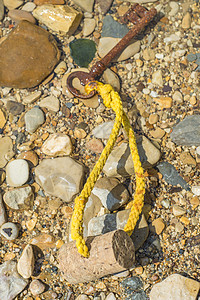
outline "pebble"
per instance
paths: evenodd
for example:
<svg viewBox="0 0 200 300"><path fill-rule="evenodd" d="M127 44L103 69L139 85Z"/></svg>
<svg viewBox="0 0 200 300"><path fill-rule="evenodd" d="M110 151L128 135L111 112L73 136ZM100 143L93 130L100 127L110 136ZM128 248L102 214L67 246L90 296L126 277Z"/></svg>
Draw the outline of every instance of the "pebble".
<svg viewBox="0 0 200 300"><path fill-rule="evenodd" d="M185 214L186 213L186 209L183 208L178 205L174 204L176 205L173 205L173 212L174 216L181 216Z"/></svg>
<svg viewBox="0 0 200 300"><path fill-rule="evenodd" d="M35 92L23 98L23 103L28 104L30 104L34 102L39 99L41 95L41 91L36 91L38 92Z"/></svg>
<svg viewBox="0 0 200 300"><path fill-rule="evenodd" d="M192 62L196 60L197 58L196 54L190 53L187 55L187 60L190 62Z"/></svg>
<svg viewBox="0 0 200 300"><path fill-rule="evenodd" d="M175 231L181 233L179 232L183 232L184 228L184 225L181 223L179 222L175 224Z"/></svg>
<svg viewBox="0 0 200 300"><path fill-rule="evenodd" d="M45 4L47 4L60 5L65 4L65 1L63 0L34 0L34 3L38 6Z"/></svg>
<svg viewBox="0 0 200 300"><path fill-rule="evenodd" d="M182 152L180 155L180 159L183 164L185 165L189 164L187 165L190 165L196 166L196 161L190 154L186 152Z"/></svg>
<svg viewBox="0 0 200 300"><path fill-rule="evenodd" d="M39 102L39 106L43 108L47 108L49 110L54 112L58 112L59 110L60 105L59 101L57 97L51 95L51 96L46 97Z"/></svg>
<svg viewBox="0 0 200 300"><path fill-rule="evenodd" d="M132 276L134 277L130 277L124 280L119 284L126 289L129 288L127 289L131 289L131 291L135 291L143 287L143 283L141 279L137 276Z"/></svg>
<svg viewBox="0 0 200 300"><path fill-rule="evenodd" d="M159 127L158 128L157 126L155 130L151 130L150 133L151 134L153 138L158 139L162 138L165 134L165 131Z"/></svg>
<svg viewBox="0 0 200 300"><path fill-rule="evenodd" d="M90 298L86 295L83 294L79 295L79 296L74 299L76 300L90 300Z"/></svg>
<svg viewBox="0 0 200 300"><path fill-rule="evenodd" d="M0 265L0 291L1 299L8 300L16 299L15 298L16 296L22 292L27 285L29 281L25 279L20 276L17 271L17 263L12 260L10 260L5 262Z"/></svg>
<svg viewBox="0 0 200 300"><path fill-rule="evenodd" d="M51 34L43 29L27 21L21 21L14 30L12 30L4 41L0 45L0 55L2 59L0 63L0 86L19 88L29 88L34 87L46 78L53 70L60 58L60 53L57 47L56 42Z"/></svg>
<svg viewBox="0 0 200 300"><path fill-rule="evenodd" d="M173 1L169 2L169 5L171 9L169 13L170 18L171 17L176 16L179 10L179 4L177 2Z"/></svg>
<svg viewBox="0 0 200 300"><path fill-rule="evenodd" d="M87 149L89 149L91 151L99 154L102 153L102 152L104 148L104 146L102 142L99 139L93 138L87 142L86 143L85 145Z"/></svg>
<svg viewBox="0 0 200 300"><path fill-rule="evenodd" d="M11 222L6 222L8 223L4 223L1 227L0 230L0 234L5 238L10 241L14 240L18 237L19 231L18 226L15 224Z"/></svg>
<svg viewBox="0 0 200 300"><path fill-rule="evenodd" d="M89 221L88 226L88 236L94 236L102 234L118 229L123 229L127 222L130 213L130 209L126 209L112 214L105 214L101 216L95 217L94 217ZM137 223L135 228L131 236L132 239L135 247L135 250L138 250L143 244L147 238L149 233L149 230L148 225L144 216L145 215L142 215Z"/></svg>
<svg viewBox="0 0 200 300"><path fill-rule="evenodd" d="M106 14L111 6L113 1L114 0L103 0L105 1L100 1L99 4L101 10L103 14Z"/></svg>
<svg viewBox="0 0 200 300"><path fill-rule="evenodd" d="M21 103L14 101L10 101L12 100L6 102L6 107L9 112L15 116L19 115L25 110L25 106Z"/></svg>
<svg viewBox="0 0 200 300"><path fill-rule="evenodd" d="M179 36L176 34L172 34L168 37L164 38L164 41L166 44L172 42L178 42L180 40L180 36Z"/></svg>
<svg viewBox="0 0 200 300"><path fill-rule="evenodd" d="M180 218L180 220L183 224L187 226L188 224L189 226L190 221L187 217L183 216Z"/></svg>
<svg viewBox="0 0 200 300"><path fill-rule="evenodd" d="M72 200L73 196L80 192L83 182L84 170L83 166L71 158L69 157L60 157L52 159L43 159L40 163L35 169L36 181L44 190L47 193L62 199L65 202L69 202Z"/></svg>
<svg viewBox="0 0 200 300"><path fill-rule="evenodd" d="M54 70L54 71L56 74L60 74L60 75L64 74L67 69L67 66L65 62L63 61L61 61L56 67Z"/></svg>
<svg viewBox="0 0 200 300"><path fill-rule="evenodd" d="M8 15L14 22L19 23L21 21L25 20L34 24L36 23L36 21L34 17L33 18L32 14L24 10L20 10L15 9L8 11Z"/></svg>
<svg viewBox="0 0 200 300"><path fill-rule="evenodd" d="M157 114L150 114L149 119L150 120L148 120L150 124L156 124L157 123L159 118Z"/></svg>
<svg viewBox="0 0 200 300"><path fill-rule="evenodd" d="M28 220L26 223L26 226L29 231L31 231L35 228L37 221L37 219L30 219L32 220Z"/></svg>
<svg viewBox="0 0 200 300"><path fill-rule="evenodd" d="M0 226L2 226L5 222L6 224L7 218L7 217L4 205L2 200L2 196L0 193Z"/></svg>
<svg viewBox="0 0 200 300"><path fill-rule="evenodd" d="M115 178L109 178L103 177L105 178L100 178L96 183L92 191L93 194L99 198L104 207L108 209L109 211L113 211L116 210L123 205L128 202L129 198L129 194L128 191L123 184L119 183L119 181Z"/></svg>
<svg viewBox="0 0 200 300"><path fill-rule="evenodd" d="M102 37L99 41L98 49L98 53L100 57L104 57L121 39L120 38L106 37ZM133 56L140 51L140 41L136 41L127 46L121 53L118 58L117 58L112 61L117 61L119 62L127 59Z"/></svg>
<svg viewBox="0 0 200 300"><path fill-rule="evenodd" d="M109 122L105 122L97 126L92 130L92 134L93 134L95 138L104 139L109 139L111 133L114 125L114 121L107 121Z"/></svg>
<svg viewBox="0 0 200 300"><path fill-rule="evenodd" d="M192 19L190 14L188 11L184 16L182 20L182 21L181 25L183 29L189 29L191 26Z"/></svg>
<svg viewBox="0 0 200 300"><path fill-rule="evenodd" d="M53 134L48 137L48 138L44 143L41 148L41 152L49 156L53 156L54 157L59 156L70 155L72 152L72 143L70 137L64 134Z"/></svg>
<svg viewBox="0 0 200 300"><path fill-rule="evenodd" d="M162 72L161 70L156 70L158 71L153 72L152 77L152 83L161 87L163 87L163 83Z"/></svg>
<svg viewBox="0 0 200 300"><path fill-rule="evenodd" d="M175 91L172 97L172 99L178 103L182 103L183 101L183 96L182 95L179 91Z"/></svg>
<svg viewBox="0 0 200 300"><path fill-rule="evenodd" d="M6 167L5 166L9 160L13 157L15 153L13 151L13 146L12 139L10 137L7 136L0 138L0 168Z"/></svg>
<svg viewBox="0 0 200 300"><path fill-rule="evenodd" d="M112 292L108 294L105 300L115 300L116 298L114 294L114 292L113 294Z"/></svg>
<svg viewBox="0 0 200 300"><path fill-rule="evenodd" d="M105 82L106 83L111 85L115 90L119 92L120 90L120 81L118 75L114 72L108 68L104 71L103 76L103 78Z"/></svg>
<svg viewBox="0 0 200 300"><path fill-rule="evenodd" d="M28 163L32 166L36 166L38 163L38 159L39 161L37 154L35 152L30 150L31 151L24 151L20 153L17 157L19 159L23 159L27 161L28 161Z"/></svg>
<svg viewBox="0 0 200 300"><path fill-rule="evenodd" d="M155 219L152 223L150 227L151 232L158 234L158 235L161 234L165 227L165 225L162 219L163 218L159 218Z"/></svg>
<svg viewBox="0 0 200 300"><path fill-rule="evenodd" d="M25 121L26 129L29 133L34 133L37 129L39 126L43 124L45 120L44 118L44 114L42 110L37 107L35 107L33 108L27 112L26 112L24 117Z"/></svg>
<svg viewBox="0 0 200 300"><path fill-rule="evenodd" d="M18 272L22 277L26 279L30 278L33 274L35 263L35 259L32 245L28 244L29 245L26 245L21 255L19 261L18 259L17 268Z"/></svg>
<svg viewBox="0 0 200 300"><path fill-rule="evenodd" d="M6 191L6 192L3 197L4 202L12 209L19 210L19 209L23 209L27 210L33 207L34 194L31 187L30 186L26 186L21 188L17 188L10 190Z"/></svg>
<svg viewBox="0 0 200 300"><path fill-rule="evenodd" d="M35 279L31 281L29 288L32 295L35 296L42 294L45 290L45 286L40 280L36 279Z"/></svg>
<svg viewBox="0 0 200 300"><path fill-rule="evenodd" d="M4 5L10 10L17 8L23 4L23 1L21 0L4 0Z"/></svg>
<svg viewBox="0 0 200 300"><path fill-rule="evenodd" d="M1 129L5 126L7 119L6 114L3 109L0 109L0 129Z"/></svg>
<svg viewBox="0 0 200 300"><path fill-rule="evenodd" d="M134 167L128 144L123 142L120 146L115 147L109 156L103 169L103 172L109 177L117 177L124 176L126 177L134 174ZM138 150L142 164L144 168L147 168L157 163L161 156L161 154L159 150L145 137L141 136L136 139L137 141Z"/></svg>
<svg viewBox="0 0 200 300"><path fill-rule="evenodd" d="M0 0L0 21L2 21L4 17L4 4L3 0Z"/></svg>
<svg viewBox="0 0 200 300"><path fill-rule="evenodd" d="M187 183L179 174L176 169L173 165L165 161L157 165L157 167L159 171L163 176L163 179L169 184L174 185L172 186L177 186L178 184L183 188L187 190L190 190L190 186Z"/></svg>
<svg viewBox="0 0 200 300"><path fill-rule="evenodd" d="M200 146L200 115L192 115L190 116L186 116L183 121L179 122L178 124L173 127L173 130L170 136L173 142L179 145L184 146L182 145L191 146Z"/></svg>
<svg viewBox="0 0 200 300"><path fill-rule="evenodd" d="M35 8L36 7L35 3L31 2L27 2L23 5L22 10L29 12L32 12Z"/></svg>
<svg viewBox="0 0 200 300"><path fill-rule="evenodd" d="M42 23L52 30L59 33L59 32L71 35L73 34L79 25L82 18L82 13L77 11L71 7L66 5L59 5L45 4L36 7L33 12L33 16Z"/></svg>
<svg viewBox="0 0 200 300"><path fill-rule="evenodd" d="M50 248L54 248L55 246L55 240L53 236L49 234L45 233L43 233L39 235L32 238L30 242L30 244L35 245L41 249L42 250L48 249Z"/></svg>
<svg viewBox="0 0 200 300"><path fill-rule="evenodd" d="M194 195L199 196L200 196L200 186L192 186L191 190Z"/></svg>
<svg viewBox="0 0 200 300"><path fill-rule="evenodd" d="M85 37L90 35L91 34L92 34L95 29L96 23L95 19L85 18L84 19L83 28L82 33L83 31L83 36L85 36Z"/></svg>
<svg viewBox="0 0 200 300"><path fill-rule="evenodd" d="M178 274L173 274L169 276L166 279L161 282L154 285L150 293L150 300L163 300L167 294L168 299L175 300L193 300L197 297L200 286L198 282L192 279L183 276Z"/></svg>
<svg viewBox="0 0 200 300"><path fill-rule="evenodd" d="M8 163L8 164L6 167L6 177L7 183L11 186L16 187L21 186L26 183L29 177L29 168L28 164L25 160L21 159L16 159L12 161Z"/></svg>
<svg viewBox="0 0 200 300"><path fill-rule="evenodd" d="M84 0L86 1L78 0L73 0L74 3L85 11L87 12L91 12L93 11L94 1L95 0Z"/></svg>
<svg viewBox="0 0 200 300"><path fill-rule="evenodd" d="M84 212L83 221L84 232L84 236L87 236L88 234L88 224L91 219L97 216L101 210L102 206L102 204L99 198L97 197L92 193L91 192L91 196L89 198L87 203L86 204Z"/></svg>
<svg viewBox="0 0 200 300"><path fill-rule="evenodd" d="M172 102L173 102L171 97L160 96L162 97L158 98L154 98L154 101L158 103L160 107L161 110L167 108L171 108L172 106Z"/></svg>
<svg viewBox="0 0 200 300"><path fill-rule="evenodd" d="M84 139L87 135L86 131L84 129L80 128L75 128L74 133L74 137L80 139Z"/></svg>
<svg viewBox="0 0 200 300"><path fill-rule="evenodd" d="M110 15L106 15L103 20L103 25L102 30L101 37L107 37L118 38L122 38L127 34L129 30L127 26L128 25L122 24L121 25L118 21L114 20L112 16Z"/></svg>
<svg viewBox="0 0 200 300"><path fill-rule="evenodd" d="M155 59L155 53L153 49L147 48L143 51L143 57L145 61L150 61Z"/></svg>

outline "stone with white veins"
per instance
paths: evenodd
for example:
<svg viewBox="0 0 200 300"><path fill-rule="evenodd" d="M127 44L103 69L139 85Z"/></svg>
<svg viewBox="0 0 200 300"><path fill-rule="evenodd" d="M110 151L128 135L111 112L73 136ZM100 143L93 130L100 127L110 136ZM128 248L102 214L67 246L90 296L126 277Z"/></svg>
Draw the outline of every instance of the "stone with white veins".
<svg viewBox="0 0 200 300"><path fill-rule="evenodd" d="M4 195L3 198L5 203L12 209L18 210L20 209L24 209L28 210L29 209L33 206L34 194L32 190L31 186L24 186L26 187L16 188L12 190L8 190Z"/></svg>
<svg viewBox="0 0 200 300"><path fill-rule="evenodd" d="M17 263L12 260L9 260L0 265L0 299L3 300L13 300L18 294L22 292L27 285L28 284L28 280L26 280L19 275L17 271Z"/></svg>
<svg viewBox="0 0 200 300"><path fill-rule="evenodd" d="M120 177L120 176L124 177L129 176L134 174L134 167L128 143L122 143L122 144L114 148L110 155L109 156L103 169L103 172L109 177ZM144 136L138 136L136 139L139 154L142 164L143 168L148 168L157 163L161 156L161 154L159 150Z"/></svg>
<svg viewBox="0 0 200 300"><path fill-rule="evenodd" d="M104 207L111 211L117 210L120 207L124 204L129 200L129 195L128 191L124 185L120 183L118 179L114 178L109 178L103 177L105 178L100 178L96 183L92 191L92 193L100 199Z"/></svg>
<svg viewBox="0 0 200 300"><path fill-rule="evenodd" d="M0 230L0 234L5 238L10 241L14 240L18 237L19 229L17 225L11 222L6 222L8 223L4 223L1 227Z"/></svg>
<svg viewBox="0 0 200 300"><path fill-rule="evenodd" d="M7 164L6 169L6 180L9 186L17 187L21 186L27 182L29 177L29 166L26 160L22 159L15 159Z"/></svg>
<svg viewBox="0 0 200 300"><path fill-rule="evenodd" d="M62 199L62 200L66 202L70 202L77 193L79 193L82 187L84 175L84 170L83 166L71 158L69 157L59 157L52 159L45 159L41 161L39 165L35 169L36 181L44 190L47 193Z"/></svg>
<svg viewBox="0 0 200 300"><path fill-rule="evenodd" d="M35 260L33 249L32 245L28 244L24 249L19 260L17 264L17 270L20 275L24 278L27 279L31 277L33 273L34 270Z"/></svg>
<svg viewBox="0 0 200 300"><path fill-rule="evenodd" d="M197 299L198 291L199 293L200 284L199 282L189 278L183 276L178 274L172 274L164 280L154 285L150 293L150 300L166 300L164 299L173 300L193 300Z"/></svg>
<svg viewBox="0 0 200 300"><path fill-rule="evenodd" d="M5 208L2 200L2 196L0 193L0 226L2 226L5 222L6 224L7 218Z"/></svg>
<svg viewBox="0 0 200 300"><path fill-rule="evenodd" d="M33 108L27 112L26 112L24 117L25 121L26 129L28 132L33 133L37 130L38 127L44 123L44 114L41 109L37 108L39 107L35 107Z"/></svg>
<svg viewBox="0 0 200 300"><path fill-rule="evenodd" d="M41 148L41 150L44 154L55 157L55 156L59 156L70 155L72 152L72 143L70 137L64 134L55 134L57 133L50 135Z"/></svg>
<svg viewBox="0 0 200 300"><path fill-rule="evenodd" d="M46 108L51 111L58 112L59 110L60 103L59 102L58 98L52 95L47 97L46 97L40 101L39 106L43 108Z"/></svg>

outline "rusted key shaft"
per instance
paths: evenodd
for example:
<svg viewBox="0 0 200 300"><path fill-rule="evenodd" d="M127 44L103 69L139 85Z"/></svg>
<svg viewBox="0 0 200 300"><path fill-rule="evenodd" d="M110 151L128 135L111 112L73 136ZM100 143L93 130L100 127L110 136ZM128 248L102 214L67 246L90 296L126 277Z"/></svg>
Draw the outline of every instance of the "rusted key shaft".
<svg viewBox="0 0 200 300"><path fill-rule="evenodd" d="M154 18L157 13L155 7L148 11L145 8L138 4L134 4L131 8L123 17L123 21L132 21L135 25L107 54L107 55L99 61L93 65L89 73L78 71L71 73L68 77L67 81L67 85L69 90L74 96L87 99L92 97L95 93L94 91L87 95L83 95L78 92L73 86L73 79L78 78L83 86L92 81L93 81L101 75L108 66L113 59L122 52L122 51L138 33L142 31L147 24Z"/></svg>

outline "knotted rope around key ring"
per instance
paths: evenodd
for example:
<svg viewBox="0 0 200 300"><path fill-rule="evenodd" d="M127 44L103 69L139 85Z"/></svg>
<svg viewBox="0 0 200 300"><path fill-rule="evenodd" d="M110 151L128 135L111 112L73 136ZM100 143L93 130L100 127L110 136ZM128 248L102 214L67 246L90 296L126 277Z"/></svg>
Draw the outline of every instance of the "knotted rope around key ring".
<svg viewBox="0 0 200 300"><path fill-rule="evenodd" d="M113 148L119 133L122 124L129 138L129 145L134 165L136 180L136 188L133 200L129 203L127 208L131 207L131 211L127 223L123 229L130 235L131 235L139 218L144 203L145 185L143 170L138 152L136 141L133 129L132 129L128 118L123 109L121 99L118 93L114 91L111 85L95 81L88 83L85 87L87 93L96 90L103 100L104 105L108 108L112 108L116 115L114 125L108 141L100 157L89 176L80 195L76 197L74 211L72 216L71 229L71 236L73 240L76 240L76 246L80 254L85 257L89 257L89 252L83 237L83 215L85 206L97 180L105 164L107 159Z"/></svg>

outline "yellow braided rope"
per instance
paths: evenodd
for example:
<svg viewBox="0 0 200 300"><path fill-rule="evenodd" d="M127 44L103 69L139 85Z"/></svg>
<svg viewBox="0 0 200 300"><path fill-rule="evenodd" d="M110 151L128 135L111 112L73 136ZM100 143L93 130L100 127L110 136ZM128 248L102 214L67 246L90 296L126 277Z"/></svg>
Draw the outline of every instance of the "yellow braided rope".
<svg viewBox="0 0 200 300"><path fill-rule="evenodd" d="M134 229L140 214L142 210L144 200L145 186L143 171L140 160L135 139L134 132L131 127L130 123L123 109L121 99L118 93L108 84L103 84L99 82L93 82L88 84L85 88L88 93L93 90L97 90L98 94L102 97L105 107L112 108L116 115L115 122L111 134L107 143L100 157L92 171L89 176L86 182L80 195L76 197L74 211L72 216L71 229L71 236L73 240L76 240L76 244L78 251L81 255L85 257L89 257L89 252L87 247L83 238L83 219L84 209L88 199L95 184L105 164L107 159L113 148L119 133L120 128L122 123L129 138L129 143L131 154L133 159L136 178L136 190L134 196L134 200L130 202L131 206L132 206L128 221L124 229L130 236ZM129 208L130 206L126 207Z"/></svg>

